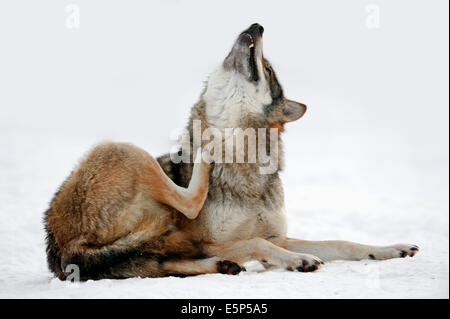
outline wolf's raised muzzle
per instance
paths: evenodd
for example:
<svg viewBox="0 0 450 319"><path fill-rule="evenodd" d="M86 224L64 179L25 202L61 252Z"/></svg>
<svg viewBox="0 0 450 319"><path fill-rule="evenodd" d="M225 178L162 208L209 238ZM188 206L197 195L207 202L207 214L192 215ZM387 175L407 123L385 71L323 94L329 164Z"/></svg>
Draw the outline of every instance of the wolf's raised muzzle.
<svg viewBox="0 0 450 319"><path fill-rule="evenodd" d="M249 81L257 82L259 78L257 63L262 56L262 36L264 29L260 24L254 23L247 29L240 33L230 52L224 61L223 65L226 70L229 70L233 69L240 73L249 79Z"/></svg>
<svg viewBox="0 0 450 319"><path fill-rule="evenodd" d="M257 23L254 23L248 28L246 32L250 33L250 34L254 35L259 34L257 35L262 36L264 31L264 27Z"/></svg>
<svg viewBox="0 0 450 319"><path fill-rule="evenodd" d="M250 47L255 44L255 43L258 39L262 37L264 30L263 26L257 23L253 23L249 28L245 30L240 34L238 39L240 43L248 45Z"/></svg>

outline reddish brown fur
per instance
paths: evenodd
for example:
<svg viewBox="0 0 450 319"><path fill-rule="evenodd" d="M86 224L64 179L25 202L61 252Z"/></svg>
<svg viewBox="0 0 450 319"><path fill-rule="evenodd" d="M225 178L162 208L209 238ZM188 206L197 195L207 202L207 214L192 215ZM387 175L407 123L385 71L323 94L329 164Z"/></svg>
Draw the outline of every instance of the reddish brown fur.
<svg viewBox="0 0 450 319"><path fill-rule="evenodd" d="M157 162L146 152L130 144L104 143L91 150L62 186L52 202L46 216L47 229L53 240L62 266L72 262L73 256L93 257L107 250L123 251L131 247L142 253L148 252L162 256L181 255L185 257L200 255L200 250L192 241L187 234L175 230L179 213L171 207L177 207L194 213L199 211L206 195L208 182L207 168L202 168L201 186L192 194L180 193L174 185L164 173ZM149 267L147 276L160 275L160 270ZM62 270L57 265L53 265L55 273L62 278ZM139 271L141 276L144 270Z"/></svg>

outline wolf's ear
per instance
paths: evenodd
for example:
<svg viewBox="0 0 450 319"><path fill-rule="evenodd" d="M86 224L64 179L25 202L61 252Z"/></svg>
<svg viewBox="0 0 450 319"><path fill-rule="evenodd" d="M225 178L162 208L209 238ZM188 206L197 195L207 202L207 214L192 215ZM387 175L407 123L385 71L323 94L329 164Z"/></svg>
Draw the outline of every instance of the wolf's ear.
<svg viewBox="0 0 450 319"><path fill-rule="evenodd" d="M283 112L283 121L286 122L291 122L296 120L302 117L306 111L307 109L306 105L305 105L301 103L286 99L285 100Z"/></svg>

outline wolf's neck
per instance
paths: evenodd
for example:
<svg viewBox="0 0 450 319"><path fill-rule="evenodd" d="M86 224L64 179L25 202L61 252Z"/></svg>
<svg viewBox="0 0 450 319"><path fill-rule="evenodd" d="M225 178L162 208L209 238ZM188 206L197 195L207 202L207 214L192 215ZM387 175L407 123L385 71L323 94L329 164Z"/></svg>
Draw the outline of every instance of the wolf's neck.
<svg viewBox="0 0 450 319"><path fill-rule="evenodd" d="M219 69L211 75L205 91L202 96L205 106L205 116L210 125L221 130L228 128L233 128L241 126L242 120L253 114L260 114L262 111L262 104L269 101L261 100L260 96L254 94L255 88L252 84L242 80L236 73L228 73Z"/></svg>
<svg viewBox="0 0 450 319"><path fill-rule="evenodd" d="M280 183L278 172L271 174L260 174L257 164L238 163L228 164L223 163L221 164L215 164L210 174L210 186L219 187L224 191L228 190L228 192L237 193L243 196L257 197L266 192L271 185L275 183Z"/></svg>
<svg viewBox="0 0 450 319"><path fill-rule="evenodd" d="M244 119L240 119L239 125L235 128L225 128L223 131L214 126L207 117L206 110L206 102L202 98L193 108L187 129L189 133L187 139L183 139L183 143L182 149L188 150L192 160L194 160L193 155L197 153L199 146L204 150L209 147L213 148L212 155L218 150L218 157L214 156L212 160L219 164L223 162L223 168L231 169L235 175L242 171L246 174L251 170L255 171L254 174L272 174L278 172L282 167L282 147L280 135L272 131L262 119L258 116L254 117L247 115ZM209 131L204 140L204 134L207 129L213 129Z"/></svg>

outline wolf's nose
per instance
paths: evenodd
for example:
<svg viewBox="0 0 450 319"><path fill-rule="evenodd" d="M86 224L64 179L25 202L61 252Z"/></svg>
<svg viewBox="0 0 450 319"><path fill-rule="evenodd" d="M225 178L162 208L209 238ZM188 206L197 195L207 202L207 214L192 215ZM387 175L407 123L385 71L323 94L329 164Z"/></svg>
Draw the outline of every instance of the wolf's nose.
<svg viewBox="0 0 450 319"><path fill-rule="evenodd" d="M260 35L262 35L264 31L264 30L263 26L259 25L261 24L255 23L253 24L252 24L250 28L253 29L257 29L259 31Z"/></svg>

